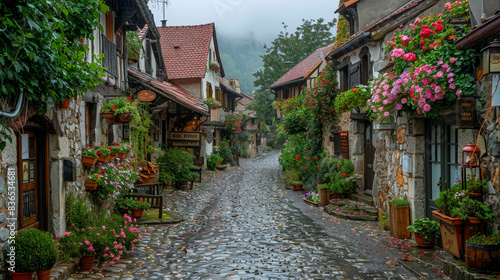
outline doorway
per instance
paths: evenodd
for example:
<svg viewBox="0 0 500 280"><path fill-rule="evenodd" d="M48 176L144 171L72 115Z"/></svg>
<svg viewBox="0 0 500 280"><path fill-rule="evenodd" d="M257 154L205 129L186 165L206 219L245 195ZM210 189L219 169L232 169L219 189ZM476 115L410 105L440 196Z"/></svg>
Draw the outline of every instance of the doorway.
<svg viewBox="0 0 500 280"><path fill-rule="evenodd" d="M373 146L372 133L372 126L371 122L365 122L364 146L364 193L368 195L372 196L372 192L374 175L373 165L375 152L375 147Z"/></svg>
<svg viewBox="0 0 500 280"><path fill-rule="evenodd" d="M48 214L49 210L48 195L48 188L49 184L48 179L48 134L44 131L40 129L24 129L23 133L17 134L18 165L18 224L20 229L27 228L38 228L44 230L48 230Z"/></svg>
<svg viewBox="0 0 500 280"><path fill-rule="evenodd" d="M457 132L455 122L455 117L438 120L427 120L426 125L426 212L427 217L432 217L432 211L437 209L434 199L438 198L441 191L450 188L456 181L460 179L460 167L458 162L457 153L458 142L457 137Z"/></svg>

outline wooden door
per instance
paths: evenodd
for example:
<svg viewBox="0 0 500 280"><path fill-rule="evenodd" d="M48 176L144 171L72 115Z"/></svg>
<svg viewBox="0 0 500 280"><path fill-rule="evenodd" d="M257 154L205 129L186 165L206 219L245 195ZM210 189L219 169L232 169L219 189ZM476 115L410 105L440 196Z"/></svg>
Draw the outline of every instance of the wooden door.
<svg viewBox="0 0 500 280"><path fill-rule="evenodd" d="M455 118L446 118L442 120L427 121L426 126L426 192L427 200L426 207L427 217L432 218L431 211L436 210L435 199L439 197L440 192L451 187L456 181L460 179L460 174L458 160L458 144L457 133L455 123Z"/></svg>
<svg viewBox="0 0 500 280"><path fill-rule="evenodd" d="M365 123L364 156L364 192L368 195L372 195L372 191L374 175L373 165L375 152L375 147L373 146L372 135L372 128L371 123L367 122Z"/></svg>
<svg viewBox="0 0 500 280"><path fill-rule="evenodd" d="M20 228L24 228L29 226L34 227L38 227L39 216L38 209L38 186L39 182L38 177L39 173L37 161L38 157L37 148L37 140L34 132L29 130L25 130L24 133L19 135L18 140L19 188L18 196L19 206L19 216Z"/></svg>

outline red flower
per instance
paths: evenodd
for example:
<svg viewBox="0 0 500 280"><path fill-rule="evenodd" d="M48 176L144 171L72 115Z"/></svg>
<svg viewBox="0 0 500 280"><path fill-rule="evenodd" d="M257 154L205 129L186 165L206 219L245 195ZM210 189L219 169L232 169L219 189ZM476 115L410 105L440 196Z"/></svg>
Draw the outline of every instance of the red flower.
<svg viewBox="0 0 500 280"><path fill-rule="evenodd" d="M299 155L297 155L295 159L298 160L299 159Z"/></svg>
<svg viewBox="0 0 500 280"><path fill-rule="evenodd" d="M357 88L355 88L354 87L353 92L356 92Z"/></svg>
<svg viewBox="0 0 500 280"><path fill-rule="evenodd" d="M97 174L94 175L96 176L94 177L99 178L99 175Z"/></svg>
<svg viewBox="0 0 500 280"><path fill-rule="evenodd" d="M307 151L304 151L305 154Z"/></svg>
<svg viewBox="0 0 500 280"><path fill-rule="evenodd" d="M309 158L305 159L308 161L311 159Z"/></svg>
<svg viewBox="0 0 500 280"><path fill-rule="evenodd" d="M118 146L121 145L115 142L114 143L113 142L114 146Z"/></svg>
<svg viewBox="0 0 500 280"><path fill-rule="evenodd" d="M97 151L96 153L99 157L102 153L101 151Z"/></svg>
<svg viewBox="0 0 500 280"><path fill-rule="evenodd" d="M346 173L343 173L342 176L345 177L346 177Z"/></svg>
<svg viewBox="0 0 500 280"><path fill-rule="evenodd" d="M113 110L117 109L117 106L113 105L111 107L112 111Z"/></svg>
<svg viewBox="0 0 500 280"><path fill-rule="evenodd" d="M129 97L127 97L128 101L132 101L133 100Z"/></svg>
<svg viewBox="0 0 500 280"><path fill-rule="evenodd" d="M319 159L317 158L319 157L314 157L315 160Z"/></svg>
<svg viewBox="0 0 500 280"><path fill-rule="evenodd" d="M304 167L304 169L307 169L307 167Z"/></svg>

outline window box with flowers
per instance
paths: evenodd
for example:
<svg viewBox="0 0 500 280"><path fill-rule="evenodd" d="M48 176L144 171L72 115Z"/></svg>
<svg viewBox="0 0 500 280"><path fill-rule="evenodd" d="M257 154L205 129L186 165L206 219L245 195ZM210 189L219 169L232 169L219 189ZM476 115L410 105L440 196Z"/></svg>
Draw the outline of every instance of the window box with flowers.
<svg viewBox="0 0 500 280"><path fill-rule="evenodd" d="M86 146L82 151L82 157L83 165L88 167L92 167L94 164L98 163L102 163L109 162L110 160L110 156L111 152L101 141L101 146L98 146L86 144Z"/></svg>
<svg viewBox="0 0 500 280"><path fill-rule="evenodd" d="M139 117L137 107L138 100L133 101L130 97L118 97L101 106L100 112L104 118L106 118L107 122L110 123L116 122L121 123L128 123L131 117Z"/></svg>
<svg viewBox="0 0 500 280"><path fill-rule="evenodd" d="M101 174L97 173L92 174L88 175L85 181L85 182L86 191L93 191L97 189L98 185L102 183L102 179Z"/></svg>
<svg viewBox="0 0 500 280"><path fill-rule="evenodd" d="M112 150L113 155L114 155L121 160L124 160L127 156L130 151L131 151L132 147L132 146L127 143L129 142L123 142L119 143L113 143Z"/></svg>
<svg viewBox="0 0 500 280"><path fill-rule="evenodd" d="M438 118L441 107L454 105L458 96L471 95L475 94L476 90L473 73L473 66L477 57L473 50L457 50L453 43L446 40L450 35L460 39L471 27L456 28L450 21L451 18L465 16L462 12L468 8L468 1L446 3L445 8L441 14L418 18L406 28L400 26L386 45L386 53L390 54L390 58L394 63L394 71L372 81L370 85L371 91L371 97L368 101L371 120L382 121L392 120L394 112L403 110L414 111L428 118Z"/></svg>
<svg viewBox="0 0 500 280"><path fill-rule="evenodd" d="M221 102L220 102L214 98L209 98L204 101L204 102L210 109L215 110L220 109L222 106Z"/></svg>
<svg viewBox="0 0 500 280"><path fill-rule="evenodd" d="M218 63L214 61L210 61L209 64L207 71L211 71L215 73L220 73L220 67Z"/></svg>

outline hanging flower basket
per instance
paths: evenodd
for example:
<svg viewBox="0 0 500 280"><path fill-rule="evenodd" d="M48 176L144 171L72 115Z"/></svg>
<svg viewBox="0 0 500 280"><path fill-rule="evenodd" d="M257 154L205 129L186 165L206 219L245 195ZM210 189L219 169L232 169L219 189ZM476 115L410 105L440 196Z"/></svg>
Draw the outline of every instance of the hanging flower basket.
<svg viewBox="0 0 500 280"><path fill-rule="evenodd" d="M87 191L93 191L97 189L98 183L98 182L89 181L85 181L86 192Z"/></svg>
<svg viewBox="0 0 500 280"><path fill-rule="evenodd" d="M83 165L88 167L92 167L97 161L98 158L96 157L94 157L83 155Z"/></svg>
<svg viewBox="0 0 500 280"><path fill-rule="evenodd" d="M121 159L121 160L125 159L128 155L128 152L120 152L117 154L117 158Z"/></svg>
<svg viewBox="0 0 500 280"><path fill-rule="evenodd" d="M116 121L116 116L111 112L106 112L101 115L105 118L107 123L112 123Z"/></svg>
<svg viewBox="0 0 500 280"><path fill-rule="evenodd" d="M117 122L120 123L128 123L130 120L131 112L127 112L129 113L125 113L117 114L116 119L117 117Z"/></svg>

